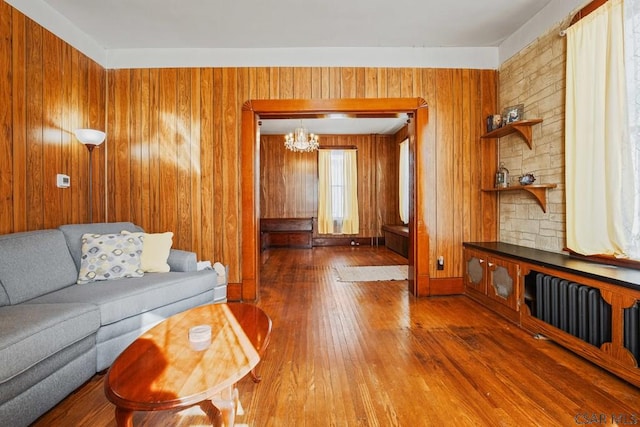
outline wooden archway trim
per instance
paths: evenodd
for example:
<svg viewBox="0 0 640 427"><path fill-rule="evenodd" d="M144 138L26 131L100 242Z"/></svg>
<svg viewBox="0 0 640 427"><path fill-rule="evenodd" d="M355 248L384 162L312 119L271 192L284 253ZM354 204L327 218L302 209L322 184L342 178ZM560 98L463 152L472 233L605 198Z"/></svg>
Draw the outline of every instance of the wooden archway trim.
<svg viewBox="0 0 640 427"><path fill-rule="evenodd" d="M301 99L279 100L252 100L248 101L243 104L243 111L249 110L259 114L267 114L271 115L284 114L290 115L314 113L363 113L390 114L400 112L411 112L419 108L427 107L426 101L421 98L374 98L370 99Z"/></svg>
<svg viewBox="0 0 640 427"><path fill-rule="evenodd" d="M415 296L429 295L429 266L428 262L429 240L426 224L427 206L427 173L424 160L427 150L425 139L428 117L426 100L420 98L377 98L373 99L326 99L250 100L242 105L241 144L241 160L242 176L241 183L242 205L242 277L241 298L248 301L257 299L259 295L260 250L259 225L260 218L259 195L259 174L260 166L259 121L262 115L272 117L317 113L383 114L410 113L414 118L411 123L414 137L410 139L410 165L413 169L412 192L413 197L410 203L410 216L411 238L409 244L409 282L410 292Z"/></svg>

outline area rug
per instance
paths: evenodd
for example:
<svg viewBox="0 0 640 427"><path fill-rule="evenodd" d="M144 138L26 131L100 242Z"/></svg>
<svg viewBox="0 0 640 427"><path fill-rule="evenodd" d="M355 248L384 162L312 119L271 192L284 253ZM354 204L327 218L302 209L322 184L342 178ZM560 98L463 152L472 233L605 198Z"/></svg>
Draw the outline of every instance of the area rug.
<svg viewBox="0 0 640 427"><path fill-rule="evenodd" d="M341 267L334 267L338 275L338 280L344 282L365 282L380 281L403 280L408 280L408 265L390 265L388 266L363 266Z"/></svg>

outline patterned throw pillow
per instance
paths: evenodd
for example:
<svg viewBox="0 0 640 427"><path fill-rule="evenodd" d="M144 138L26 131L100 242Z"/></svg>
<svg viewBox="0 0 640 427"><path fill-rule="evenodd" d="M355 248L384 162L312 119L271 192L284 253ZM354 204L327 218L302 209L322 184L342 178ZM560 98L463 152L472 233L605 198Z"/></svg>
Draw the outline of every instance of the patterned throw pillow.
<svg viewBox="0 0 640 427"><path fill-rule="evenodd" d="M110 280L128 277L142 277L144 273L140 266L140 258L142 251L142 243L136 236L119 234L84 234L82 238L82 247L81 264L77 283L82 284L102 280Z"/></svg>

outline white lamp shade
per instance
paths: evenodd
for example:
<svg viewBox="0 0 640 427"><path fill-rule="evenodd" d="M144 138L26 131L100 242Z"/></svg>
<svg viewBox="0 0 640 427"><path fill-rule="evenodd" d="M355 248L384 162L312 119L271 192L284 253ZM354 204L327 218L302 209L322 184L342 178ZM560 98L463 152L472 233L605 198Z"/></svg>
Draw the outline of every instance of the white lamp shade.
<svg viewBox="0 0 640 427"><path fill-rule="evenodd" d="M98 130L90 129L76 129L75 132L76 137L80 142L84 144L99 145L103 143L106 137L106 133Z"/></svg>

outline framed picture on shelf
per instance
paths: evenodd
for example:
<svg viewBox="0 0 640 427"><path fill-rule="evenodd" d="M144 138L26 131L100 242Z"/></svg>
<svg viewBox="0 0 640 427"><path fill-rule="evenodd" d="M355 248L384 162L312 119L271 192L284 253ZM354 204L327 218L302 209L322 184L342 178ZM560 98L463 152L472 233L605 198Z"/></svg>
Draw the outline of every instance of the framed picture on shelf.
<svg viewBox="0 0 640 427"><path fill-rule="evenodd" d="M502 126L502 115L500 114L494 114L487 116L487 120L486 127L487 132L490 132L499 128Z"/></svg>
<svg viewBox="0 0 640 427"><path fill-rule="evenodd" d="M503 123L507 124L519 121L524 119L524 104L517 104L517 105L506 107L503 111L502 115Z"/></svg>
<svg viewBox="0 0 640 427"><path fill-rule="evenodd" d="M498 114L494 114L492 117L492 130L494 130L500 128L502 125L502 116Z"/></svg>

